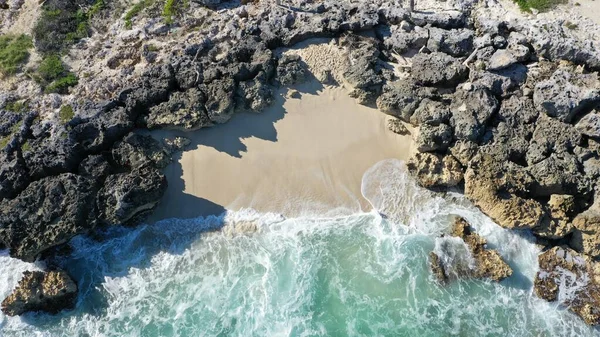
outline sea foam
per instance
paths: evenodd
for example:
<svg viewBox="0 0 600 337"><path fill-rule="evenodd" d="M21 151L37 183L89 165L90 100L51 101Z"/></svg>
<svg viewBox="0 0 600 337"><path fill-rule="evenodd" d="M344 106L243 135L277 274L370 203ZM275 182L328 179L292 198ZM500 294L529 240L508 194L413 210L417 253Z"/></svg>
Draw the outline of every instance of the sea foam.
<svg viewBox="0 0 600 337"><path fill-rule="evenodd" d="M363 177L362 192L375 208L371 212L329 217L315 215L288 219L278 214L262 214L250 209L187 220L171 219L134 228L115 227L98 234L97 239L81 235L70 242L74 252L61 263L78 281L81 292L75 310L57 315L29 314L22 317L0 317L1 336L389 336L589 336L600 335L562 307L536 298L532 291L532 281L537 271L537 255L540 251L529 235L500 228L458 194L450 193L443 197L419 188L409 176L403 162L388 159L375 165ZM513 276L500 283L477 280L456 281L443 288L435 282L428 269L428 253L434 250L444 258L458 258L455 239L438 237L448 231L449 219L456 214L464 217L515 270ZM6 296L17 282L21 271L43 267L10 258L5 254L0 256L0 296Z"/></svg>

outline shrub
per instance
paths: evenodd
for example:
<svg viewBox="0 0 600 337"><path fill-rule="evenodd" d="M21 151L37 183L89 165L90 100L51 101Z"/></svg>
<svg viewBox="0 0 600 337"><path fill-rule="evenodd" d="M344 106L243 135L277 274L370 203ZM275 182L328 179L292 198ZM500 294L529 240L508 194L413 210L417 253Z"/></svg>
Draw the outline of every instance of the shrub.
<svg viewBox="0 0 600 337"><path fill-rule="evenodd" d="M11 102L6 105L5 109L12 112L19 113L23 113L28 112L29 108L28 104L24 101L17 101L15 102Z"/></svg>
<svg viewBox="0 0 600 337"><path fill-rule="evenodd" d="M45 90L46 93L51 93L68 94L68 87L74 86L78 84L78 79L75 74L69 72L64 76L59 78L46 87Z"/></svg>
<svg viewBox="0 0 600 337"><path fill-rule="evenodd" d="M135 17L143 10L148 7L149 7L153 4L153 0L142 0L134 5L126 14L124 18L126 28L130 29L132 27L132 23L131 20Z"/></svg>
<svg viewBox="0 0 600 337"><path fill-rule="evenodd" d="M535 9L539 11L547 11L553 8L557 5L566 3L568 0L514 0L518 5L522 11L531 12L531 9Z"/></svg>
<svg viewBox="0 0 600 337"><path fill-rule="evenodd" d="M65 124L71 120L72 120L74 116L74 112L72 106L70 105L63 105L60 109L59 113L59 117L62 123Z"/></svg>
<svg viewBox="0 0 600 337"><path fill-rule="evenodd" d="M162 15L164 19L166 24L171 24L173 21L174 10L175 0L166 0L165 5L164 4Z"/></svg>
<svg viewBox="0 0 600 337"><path fill-rule="evenodd" d="M37 78L41 85L45 87L44 91L47 93L55 93L64 94L68 93L68 87L77 85L78 79L75 75L67 70L59 56L55 54L48 56L42 61L37 70Z"/></svg>
<svg viewBox="0 0 600 337"><path fill-rule="evenodd" d="M88 37L90 32L89 25L89 20L100 11L106 7L104 0L95 0L93 3L88 0L49 0L44 3L41 15L34 28L34 34L38 50L45 54L58 53L66 47L83 38Z"/></svg>
<svg viewBox="0 0 600 337"><path fill-rule="evenodd" d="M0 36L0 72L4 75L11 75L17 72L22 64L26 62L29 56L29 49L33 47L32 41L30 37L26 35L15 36L13 35Z"/></svg>

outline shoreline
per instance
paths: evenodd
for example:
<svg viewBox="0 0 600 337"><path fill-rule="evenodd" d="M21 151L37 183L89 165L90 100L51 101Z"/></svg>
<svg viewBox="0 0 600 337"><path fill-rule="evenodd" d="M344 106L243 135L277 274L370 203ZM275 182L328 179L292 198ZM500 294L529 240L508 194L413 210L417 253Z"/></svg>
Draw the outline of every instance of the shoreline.
<svg viewBox="0 0 600 337"><path fill-rule="evenodd" d="M308 213L345 214L357 211L369 211L370 206L360 193L361 180L365 171L381 160L392 158L407 160L414 149L411 135L398 135L387 129L387 116L376 109L357 104L343 87L325 87L315 80L290 88L277 91L275 102L260 114L238 113L227 123L203 130L195 135L180 134L191 139L191 144L164 170L169 184L164 198L147 222L152 223L161 219L175 217L184 218L219 213L226 209L234 211L247 206L261 212L280 213L287 217L301 216ZM161 138L178 133L163 131L152 131L154 137ZM288 90L297 90L302 98L285 98Z"/></svg>

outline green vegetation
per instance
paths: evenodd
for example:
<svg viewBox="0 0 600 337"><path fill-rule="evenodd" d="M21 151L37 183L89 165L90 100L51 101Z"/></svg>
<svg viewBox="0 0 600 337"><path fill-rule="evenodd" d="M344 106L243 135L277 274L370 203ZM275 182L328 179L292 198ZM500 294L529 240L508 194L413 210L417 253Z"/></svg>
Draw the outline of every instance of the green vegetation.
<svg viewBox="0 0 600 337"><path fill-rule="evenodd" d="M175 0L166 0L165 5L164 4L162 15L164 19L166 24L170 24L173 22L174 8L175 4Z"/></svg>
<svg viewBox="0 0 600 337"><path fill-rule="evenodd" d="M14 101L16 102L11 102L6 105L5 109L12 112L19 113L24 113L28 111L29 107L26 101Z"/></svg>
<svg viewBox="0 0 600 337"><path fill-rule="evenodd" d="M25 152L30 150L31 148L31 147L28 141L26 141L21 147L22 151Z"/></svg>
<svg viewBox="0 0 600 337"><path fill-rule="evenodd" d="M153 4L153 0L142 0L134 5L126 14L124 18L125 20L125 24L126 28L130 29L132 27L132 23L131 20L135 17L143 10L148 7L149 7Z"/></svg>
<svg viewBox="0 0 600 337"><path fill-rule="evenodd" d="M557 5L567 3L567 0L514 0L518 5L522 11L529 12L533 9L540 11L547 11L553 8Z"/></svg>
<svg viewBox="0 0 600 337"><path fill-rule="evenodd" d="M74 116L74 112L72 106L70 105L63 105L60 110L59 113L59 117L62 123L65 124L71 120L72 120Z"/></svg>
<svg viewBox="0 0 600 337"><path fill-rule="evenodd" d="M16 36L14 35L5 35L0 37L0 74L5 75L11 75L16 73L20 68L20 66L26 62L29 56L29 49L33 47L32 40L29 36L25 35Z"/></svg>
<svg viewBox="0 0 600 337"><path fill-rule="evenodd" d="M63 49L81 39L88 37L90 32L89 23L90 19L107 6L104 0L96 0L91 6L88 0L49 0L44 3L42 13L36 24L34 31L36 46L40 52L45 54L60 53Z"/></svg>
<svg viewBox="0 0 600 337"><path fill-rule="evenodd" d="M59 56L54 54L48 56L42 61L37 70L36 78L40 84L46 88L43 90L47 93L53 93L66 94L69 87L74 86L78 83L78 78L72 73L67 70Z"/></svg>
<svg viewBox="0 0 600 337"><path fill-rule="evenodd" d="M18 133L22 125L23 125L23 121L22 120L12 126L11 129L11 133L3 137L0 137L0 148L4 148L9 142L12 138L14 134Z"/></svg>

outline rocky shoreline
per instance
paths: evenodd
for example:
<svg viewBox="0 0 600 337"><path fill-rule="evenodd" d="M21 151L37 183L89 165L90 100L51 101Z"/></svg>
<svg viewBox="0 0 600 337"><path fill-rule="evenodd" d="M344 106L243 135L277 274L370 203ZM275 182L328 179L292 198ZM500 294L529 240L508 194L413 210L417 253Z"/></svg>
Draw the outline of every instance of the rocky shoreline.
<svg viewBox="0 0 600 337"><path fill-rule="evenodd" d="M147 129L171 129L193 131L227 121L237 111L259 112L273 102L274 88L293 85L314 76L323 80L332 78L325 68L321 74L311 73L301 58L282 54L277 50L316 37L332 38L348 52L349 66L342 72L342 85L351 89L350 95L362 104L375 105L380 110L420 129L416 141L419 153L407 164L421 185L436 190L458 188L489 217L505 228L531 230L544 246L580 254L592 290L599 286L595 272L600 254L600 196L596 182L600 175L600 79L600 52L592 42L579 40L560 22L540 28L521 22L496 20L482 14L485 3L463 4L460 10L410 13L400 3L379 1L357 4L328 1L299 3L297 7L274 6L261 8L258 14L248 15L247 5L225 10L223 16L215 15L207 27L220 30L218 35L205 35L202 43L187 45L163 64L150 64L141 76L106 102L80 96L72 105L75 115L64 123L47 120L41 111L18 113L6 108L21 97L10 93L0 96L0 134L5 141L0 156L0 245L9 249L11 256L27 261L50 257L75 235L92 233L95 229L118 224L136 225L159 203L168 183L161 171L168 164L172 154L186 146L185 138L157 140L138 132ZM555 272L560 263L539 263L542 269L535 280L537 295L550 301L557 298L548 294L563 286L567 290L569 283L548 283L547 274ZM564 304L590 324L599 324L600 316L595 305L600 299L593 290L591 296ZM392 63L404 65L400 74L388 65Z"/></svg>

